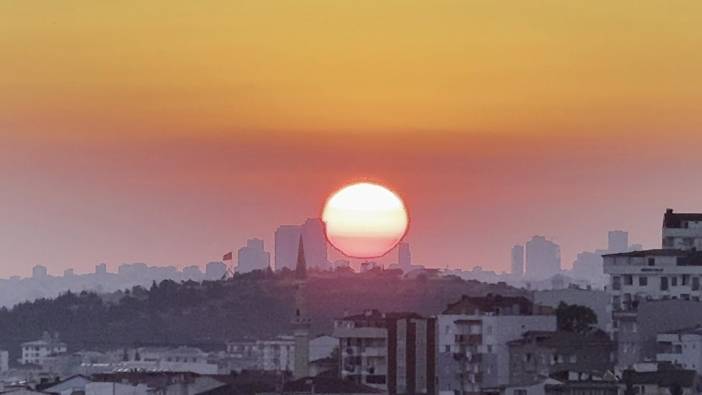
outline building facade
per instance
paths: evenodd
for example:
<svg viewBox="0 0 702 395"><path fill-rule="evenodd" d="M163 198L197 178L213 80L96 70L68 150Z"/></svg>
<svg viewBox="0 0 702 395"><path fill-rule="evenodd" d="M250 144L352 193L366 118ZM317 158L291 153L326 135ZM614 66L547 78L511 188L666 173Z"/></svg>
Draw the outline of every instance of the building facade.
<svg viewBox="0 0 702 395"><path fill-rule="evenodd" d="M667 209L664 216L662 234L662 248L667 249L692 250L693 249L702 250L702 214L698 213L676 213L671 209Z"/></svg>
<svg viewBox="0 0 702 395"><path fill-rule="evenodd" d="M612 324L610 330L614 340L618 342L618 365L623 366L630 366L638 361L640 356L640 337L637 319L640 304L645 301L666 300L676 300L699 301L702 296L702 252L667 249L659 249L604 255L604 271L609 277L608 291L611 297L610 306L612 317Z"/></svg>
<svg viewBox="0 0 702 395"><path fill-rule="evenodd" d="M542 378L564 371L604 372L613 368L615 363L615 346L605 331L595 330L584 334L559 331L554 332L542 331L527 332L520 339L509 342L510 366L510 384L530 384L537 383Z"/></svg>
<svg viewBox="0 0 702 395"><path fill-rule="evenodd" d="M35 364L40 365L44 363L47 358L58 354L67 353L67 344L59 340L58 335L51 336L47 333L45 333L41 340L26 342L21 344L22 354L20 361L23 364Z"/></svg>
<svg viewBox="0 0 702 395"><path fill-rule="evenodd" d="M334 336L339 339L340 368L341 378L373 387L390 394L436 394L436 368L435 320L410 313L393 313L383 314L375 310L358 315L346 317L335 321Z"/></svg>
<svg viewBox="0 0 702 395"><path fill-rule="evenodd" d="M702 375L702 326L696 326L694 327L660 333L657 335L657 354L656 358L657 362L668 362L675 366L683 369L694 370L697 374Z"/></svg>
<svg viewBox="0 0 702 395"><path fill-rule="evenodd" d="M479 393L486 388L495 388L509 383L509 342L521 338L523 334L529 331L556 331L556 319L552 309L536 305L523 297L503 297L499 295L489 295L484 297L464 297L456 303L449 305L443 313L437 316L437 365L441 367L438 374L438 394L447 395L470 393Z"/></svg>

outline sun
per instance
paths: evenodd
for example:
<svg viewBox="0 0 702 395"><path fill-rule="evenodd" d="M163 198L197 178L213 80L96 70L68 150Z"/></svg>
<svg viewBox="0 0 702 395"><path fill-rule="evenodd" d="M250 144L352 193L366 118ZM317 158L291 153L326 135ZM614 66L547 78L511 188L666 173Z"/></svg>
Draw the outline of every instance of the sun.
<svg viewBox="0 0 702 395"><path fill-rule="evenodd" d="M361 182L346 186L333 193L327 200L322 213L322 218L326 226L326 235L329 242L346 256L357 258L373 258L385 255L403 238L408 229L409 217L405 206L401 198L395 193L382 185L366 182Z"/></svg>

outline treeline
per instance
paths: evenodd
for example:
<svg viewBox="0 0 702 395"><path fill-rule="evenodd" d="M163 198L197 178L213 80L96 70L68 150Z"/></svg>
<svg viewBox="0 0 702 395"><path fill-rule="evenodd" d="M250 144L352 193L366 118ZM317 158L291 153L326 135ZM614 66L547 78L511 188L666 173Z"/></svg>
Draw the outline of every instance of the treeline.
<svg viewBox="0 0 702 395"><path fill-rule="evenodd" d="M269 271L238 275L226 281L184 282L165 280L148 288L139 287L109 295L100 295L88 292L68 292L53 299L43 299L18 304L11 309L0 308L0 347L10 350L12 360L19 358L21 342L39 339L44 332L58 333L72 351L87 349L103 350L142 345L195 345L206 349L221 348L226 340L264 338L289 333L294 310L295 292L295 280L292 272L274 273ZM439 313L450 302L454 301L463 294L477 295L489 293L518 294L522 291L503 285L491 285L449 277L435 279L422 277L412 280L402 280L397 272L379 271L365 274L345 273L311 273L305 288L307 303L315 334L330 333L334 318L372 308L384 311L414 311L426 315Z"/></svg>

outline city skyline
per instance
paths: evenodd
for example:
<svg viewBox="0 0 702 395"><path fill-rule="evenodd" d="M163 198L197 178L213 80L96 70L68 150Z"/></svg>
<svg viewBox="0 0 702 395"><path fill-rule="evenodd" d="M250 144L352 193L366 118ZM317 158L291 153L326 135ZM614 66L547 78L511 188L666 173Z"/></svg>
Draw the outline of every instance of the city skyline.
<svg viewBox="0 0 702 395"><path fill-rule="evenodd" d="M259 3L123 7L84 1L75 6L6 2L0 6L1 43L10 61L0 64L0 165L3 188L0 197L0 275L23 273L39 262L58 272L69 267L87 271L98 262L144 262L182 266L210 260L256 236L272 246L275 226L319 216L325 198L343 184L366 179L387 185L404 197L412 217L408 238L416 261L440 267L479 266L507 271L510 246L537 233L559 242L567 266L579 251L600 248L605 230L623 228L645 245L655 245L659 213L667 207L693 212L700 210L697 185L678 181L693 179L702 142L700 101L699 2L683 1L663 13L655 3L628 4L565 4L554 2L516 5L406 2L357 6L312 1L279 4Z"/></svg>

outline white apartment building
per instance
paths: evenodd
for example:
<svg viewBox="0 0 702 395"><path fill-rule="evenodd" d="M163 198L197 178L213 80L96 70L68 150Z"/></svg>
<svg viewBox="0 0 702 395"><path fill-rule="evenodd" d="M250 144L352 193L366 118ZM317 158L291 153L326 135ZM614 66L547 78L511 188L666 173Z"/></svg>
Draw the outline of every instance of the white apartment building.
<svg viewBox="0 0 702 395"><path fill-rule="evenodd" d="M667 332L658 334L657 339L658 352L656 358L658 362L669 362L684 369L695 370L698 374L702 374L702 326L696 326L696 327Z"/></svg>
<svg viewBox="0 0 702 395"><path fill-rule="evenodd" d="M506 297L489 295L485 297L464 297L456 303L449 305L443 314L437 316L438 380L438 394L443 395L452 395L458 393L479 393L485 389L509 384L509 353L508 342L518 339L527 331L555 331L557 327L556 318L551 309L536 305L523 297Z"/></svg>
<svg viewBox="0 0 702 395"><path fill-rule="evenodd" d="M41 365L48 357L67 352L67 345L59 340L57 335L52 337L46 332L41 340L26 342L21 344L22 352L20 363L25 364L34 364Z"/></svg>
<svg viewBox="0 0 702 395"><path fill-rule="evenodd" d="M292 372L294 367L295 353L295 338L292 336L278 336L277 338L266 340L260 340L256 342L257 352L257 367L262 370L269 371L287 371Z"/></svg>
<svg viewBox="0 0 702 395"><path fill-rule="evenodd" d="M636 322L638 306L643 300L661 300L674 299L699 301L702 296L702 252L667 249L659 249L604 255L604 273L610 276L607 290L611 296L610 309L612 316L612 322L610 330L614 340L618 342L618 365L623 367L630 366L638 361L640 351L638 330Z"/></svg>

